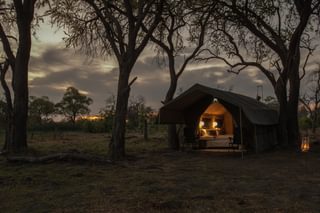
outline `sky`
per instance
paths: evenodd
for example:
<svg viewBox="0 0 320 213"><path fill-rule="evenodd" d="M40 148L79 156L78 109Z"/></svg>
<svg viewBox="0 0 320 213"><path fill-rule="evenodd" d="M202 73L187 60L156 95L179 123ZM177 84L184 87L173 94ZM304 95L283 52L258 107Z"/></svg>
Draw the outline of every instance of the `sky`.
<svg viewBox="0 0 320 213"><path fill-rule="evenodd" d="M64 93L67 87L72 86L76 88L93 99L93 104L90 106L91 114L96 114L105 104L105 100L117 91L118 70L116 61L112 58L97 57L93 58L89 57L82 53L71 48L66 48L63 41L64 33L49 24L45 23L40 26L36 38L33 38L33 44L31 52L29 75L30 95L37 96L47 96L55 103L61 100ZM253 68L242 71L239 75L227 72L228 67L220 61L211 61L189 64L179 80L177 95L186 90L194 84L199 83L211 87L227 90L231 88L233 92L253 97L257 96L257 87L262 85L264 97L271 96L275 96L272 87L263 74ZM157 62L155 52L148 46L139 58L135 65L131 74L131 79L138 77L137 81L132 85L131 92L131 97L143 96L146 100L146 104L156 110L162 106L161 102L164 98L169 85L169 73L166 67L159 67ZM317 51L311 59L311 64L316 61L319 51ZM261 96L261 86L258 94Z"/></svg>

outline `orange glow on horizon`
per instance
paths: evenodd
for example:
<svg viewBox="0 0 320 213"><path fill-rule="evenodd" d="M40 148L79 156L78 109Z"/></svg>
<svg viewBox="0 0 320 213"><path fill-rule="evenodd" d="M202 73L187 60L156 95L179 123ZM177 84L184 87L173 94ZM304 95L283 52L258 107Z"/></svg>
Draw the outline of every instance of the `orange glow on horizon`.
<svg viewBox="0 0 320 213"><path fill-rule="evenodd" d="M86 116L81 116L80 120L81 119L82 120L87 120L91 121L102 120L104 119L103 116L97 115L88 115Z"/></svg>

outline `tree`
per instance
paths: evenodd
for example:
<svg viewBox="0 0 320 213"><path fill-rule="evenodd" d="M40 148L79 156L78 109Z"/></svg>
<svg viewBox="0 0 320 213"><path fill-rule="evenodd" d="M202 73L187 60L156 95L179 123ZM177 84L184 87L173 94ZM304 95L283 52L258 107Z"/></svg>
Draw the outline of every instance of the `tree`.
<svg viewBox="0 0 320 213"><path fill-rule="evenodd" d="M112 94L111 96L107 98L105 102L106 104L104 108L100 109L100 110L99 114L104 117L105 125L107 131L111 130L112 129L112 125L114 120L115 109L116 103L116 99L115 95Z"/></svg>
<svg viewBox="0 0 320 213"><path fill-rule="evenodd" d="M6 142L8 133L7 130L7 125L8 127L7 122L7 106L6 102L2 99L0 99L0 127L1 131L4 130L5 136L4 141L4 145L1 151L0 152L1 154L2 152L2 150L6 150L7 140Z"/></svg>
<svg viewBox="0 0 320 213"><path fill-rule="evenodd" d="M315 13L319 13L319 8L320 2L317 0L294 0L290 1L276 0L265 0L261 1L245 0L238 1L234 0L229 1L219 0L220 9L215 10L214 19L211 26L212 32L210 42L214 48L206 50L203 58L220 59L230 66L230 72L238 73L249 67L253 67L260 71L265 75L272 85L279 103L279 128L280 142L283 147L290 145L297 145L299 142L298 109L300 81L304 75L306 65L310 56L314 49L312 35L318 24ZM307 51L304 58L300 55L302 50ZM299 67L302 60L302 68Z"/></svg>
<svg viewBox="0 0 320 213"><path fill-rule="evenodd" d="M9 151L9 146L12 142L13 136L13 107L12 102L11 93L6 81L6 74L9 68L9 64L8 60L3 61L5 62L0 63L0 79L1 85L4 91L5 98L5 102L1 100L1 110L3 114L4 112L3 120L5 124L5 136L4 145L2 150L5 152Z"/></svg>
<svg viewBox="0 0 320 213"><path fill-rule="evenodd" d="M59 112L60 113L67 117L67 119L73 123L75 126L76 120L76 118L80 115L85 115L89 113L90 112L89 105L93 103L92 99L83 94L80 93L76 88L72 87L68 87L62 99L59 103L55 104Z"/></svg>
<svg viewBox="0 0 320 213"><path fill-rule="evenodd" d="M131 97L129 101L128 114L127 113L128 125L129 127L138 129L144 133L144 139L148 141L148 120L151 116L153 111L151 107L150 106L146 106L144 97L142 96L138 96L136 97Z"/></svg>
<svg viewBox="0 0 320 213"><path fill-rule="evenodd" d="M6 102L4 100L0 99L0 123L2 127L6 122Z"/></svg>
<svg viewBox="0 0 320 213"><path fill-rule="evenodd" d="M194 58L201 49L204 44L204 39L207 25L210 15L209 10L213 9L211 5L204 10L204 12L194 13L193 7L197 7L184 0L180 0L178 1L167 1L165 13L163 14L161 22L151 37L151 41L155 43L159 53L159 55L165 55L164 60L167 60L170 77L170 84L163 102L161 103L165 104L172 100L175 94L177 87L179 78L183 73L186 67ZM179 150L179 141L177 133L176 125L172 124L168 126L168 144L171 149L175 150ZM180 64L176 62L176 58L183 60ZM186 34L188 31L188 37ZM190 2L197 3L192 1Z"/></svg>
<svg viewBox="0 0 320 213"><path fill-rule="evenodd" d="M46 96L39 97L31 96L30 95L29 112L29 117L33 118L33 120L34 120L41 124L42 122L46 122L50 120L51 120L51 116L55 113L55 104L49 100L50 99Z"/></svg>
<svg viewBox="0 0 320 213"><path fill-rule="evenodd" d="M316 128L318 123L320 110L320 65L318 65L318 69L314 71L309 74L308 84L308 90L300 99L300 101L303 105L305 109L309 114L311 121L311 126L313 135L316 131Z"/></svg>
<svg viewBox="0 0 320 213"><path fill-rule="evenodd" d="M28 68L31 46L31 36L33 24L35 7L42 7L46 1L28 0L16 0L10 1L0 0L0 41L2 45L2 49L1 53L12 72L12 84L13 98L10 93L5 91L6 100L8 113L10 113L10 121L7 125L7 129L10 129L9 133L10 135L6 141L8 142L6 147L7 151L14 152L19 152L25 150L27 147L27 127L28 105ZM2 68L1 73L3 76L0 78L3 80L6 72ZM2 86L4 86L3 81Z"/></svg>
<svg viewBox="0 0 320 213"><path fill-rule="evenodd" d="M74 1L76 0L61 0L55 2L55 6L51 12L53 15L53 20L60 26L65 28L69 36L66 40L68 46L79 46L87 53L93 55L99 54L114 55L118 63L119 73L117 92L115 115L112 131L112 137L109 146L109 156L114 160L125 158L125 136L126 118L130 89L136 78L130 81L130 75L133 67L139 56L147 45L151 35L161 19L163 0L137 0L133 1L125 0L118 1L90 0ZM148 30L142 30L143 24Z"/></svg>

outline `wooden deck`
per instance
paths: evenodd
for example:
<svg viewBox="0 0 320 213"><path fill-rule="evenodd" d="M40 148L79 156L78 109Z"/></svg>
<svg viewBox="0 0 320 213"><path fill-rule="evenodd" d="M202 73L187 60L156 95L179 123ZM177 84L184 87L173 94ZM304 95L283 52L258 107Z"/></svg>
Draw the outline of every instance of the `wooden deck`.
<svg viewBox="0 0 320 213"><path fill-rule="evenodd" d="M238 152L236 153L246 152L246 150L235 149L229 148L213 148L209 149L197 149L194 151L209 152Z"/></svg>
<svg viewBox="0 0 320 213"><path fill-rule="evenodd" d="M234 135L220 135L216 137L200 137L200 143L202 143L203 148L217 148L221 149L225 148L226 149L231 148L229 144L230 144L230 138L234 137L232 136ZM200 146L201 148L201 145Z"/></svg>

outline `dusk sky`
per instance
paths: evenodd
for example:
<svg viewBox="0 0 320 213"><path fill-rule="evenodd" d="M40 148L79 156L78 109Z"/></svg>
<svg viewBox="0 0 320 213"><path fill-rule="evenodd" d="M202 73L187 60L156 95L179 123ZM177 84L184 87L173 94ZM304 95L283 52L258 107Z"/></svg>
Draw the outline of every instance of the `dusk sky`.
<svg viewBox="0 0 320 213"><path fill-rule="evenodd" d="M114 59L110 58L92 58L71 48L67 49L62 39L64 36L63 30L58 30L47 23L43 23L38 31L37 36L33 41L30 63L29 75L30 95L39 96L48 96L54 102L58 102L62 97L67 87L72 85L92 98L94 102L90 107L93 114L99 112L99 109L103 107L107 98L112 94L116 94L117 76L118 76L117 65ZM275 96L270 84L262 74L253 68L242 71L240 75L225 72L228 68L225 64L219 61L206 62L202 62L190 64L179 80L179 87L184 91L194 84L197 83L212 87L226 89L233 88L233 92L255 97L257 92L257 85L263 85L264 97L269 96ZM159 67L155 57L155 53L149 46L139 58L131 74L131 79L137 76L138 80L132 85L131 96L136 96L140 95L144 97L147 105L151 106L156 110L162 105L161 102L164 98L169 85L169 74L166 67ZM320 52L319 47L310 60L309 68L313 68Z"/></svg>

